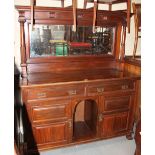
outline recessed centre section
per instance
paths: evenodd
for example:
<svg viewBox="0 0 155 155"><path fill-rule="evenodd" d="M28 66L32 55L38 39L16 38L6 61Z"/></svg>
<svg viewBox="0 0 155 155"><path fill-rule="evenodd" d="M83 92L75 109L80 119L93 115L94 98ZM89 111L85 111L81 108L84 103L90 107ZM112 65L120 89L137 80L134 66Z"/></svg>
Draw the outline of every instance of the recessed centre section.
<svg viewBox="0 0 155 155"><path fill-rule="evenodd" d="M73 128L73 138L75 141L78 140L87 139L91 137L96 136L97 130L96 128L97 124L97 104L94 100L90 99L85 100L81 101L75 106L73 117L74 115Z"/></svg>

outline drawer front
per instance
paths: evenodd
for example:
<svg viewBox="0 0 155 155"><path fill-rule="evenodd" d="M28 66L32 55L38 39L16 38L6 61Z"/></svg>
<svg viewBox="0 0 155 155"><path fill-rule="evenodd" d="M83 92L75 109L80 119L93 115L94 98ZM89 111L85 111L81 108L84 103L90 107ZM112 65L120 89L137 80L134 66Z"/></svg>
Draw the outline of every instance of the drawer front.
<svg viewBox="0 0 155 155"><path fill-rule="evenodd" d="M72 97L82 95L84 94L84 87L83 85L79 85L67 86L62 85L60 86L53 86L38 88L34 88L28 89L28 100L39 99L47 98L51 98L68 97Z"/></svg>
<svg viewBox="0 0 155 155"><path fill-rule="evenodd" d="M35 123L44 123L49 122L47 123L63 120L65 120L71 117L71 111L70 104L70 100L48 100L46 101L37 101L31 102L33 101L28 102L28 106L30 110L30 114L32 122Z"/></svg>
<svg viewBox="0 0 155 155"><path fill-rule="evenodd" d="M104 100L104 104L103 102L104 106L103 110L104 112L109 111L124 110L125 110L129 109L130 103L130 96L118 96L116 97L105 97Z"/></svg>
<svg viewBox="0 0 155 155"><path fill-rule="evenodd" d="M53 124L41 126L34 126L33 128L33 132L34 138L36 142L37 145L40 146L44 145L45 146L47 144L52 146L53 143L53 145L57 145L61 144L60 145L68 142L68 136L69 130L68 123L67 121L65 122L53 123Z"/></svg>
<svg viewBox="0 0 155 155"><path fill-rule="evenodd" d="M88 94L97 94L95 93L101 94L105 92L116 91L122 91L132 89L134 89L134 83L131 81L119 81L115 82L108 82L102 83L104 82L98 82L90 84L88 84L87 91L88 89Z"/></svg>

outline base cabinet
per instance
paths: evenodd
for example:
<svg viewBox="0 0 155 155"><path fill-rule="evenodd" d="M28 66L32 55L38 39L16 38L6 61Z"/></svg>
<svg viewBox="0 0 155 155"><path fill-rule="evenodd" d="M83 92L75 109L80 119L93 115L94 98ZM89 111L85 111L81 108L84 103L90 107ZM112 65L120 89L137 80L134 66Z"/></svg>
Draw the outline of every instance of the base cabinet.
<svg viewBox="0 0 155 155"><path fill-rule="evenodd" d="M98 88L99 84L95 87L95 84L86 88L83 86L77 91L72 89L71 93L63 93L66 89L61 89L57 87L56 91L60 90L57 92L65 95L58 97L58 93L51 93L50 90L54 91L53 87L51 90L49 87L40 89L40 91L44 91L44 95L41 95L38 88L34 88L36 94L32 96L33 88L25 90L29 94L26 100L25 105L29 123L29 126L26 125L26 138L28 145L28 150L40 150L47 149L80 143L84 143L90 141L113 137L121 135L129 135L132 130L133 125L134 101L134 87L127 87L125 89L115 83L114 91L111 82L109 88L107 84L105 89L103 89L104 85L104 82L101 89ZM48 90L48 95L46 95L46 90ZM68 88L67 91L69 90L69 86L64 88ZM39 92L39 98L37 97Z"/></svg>

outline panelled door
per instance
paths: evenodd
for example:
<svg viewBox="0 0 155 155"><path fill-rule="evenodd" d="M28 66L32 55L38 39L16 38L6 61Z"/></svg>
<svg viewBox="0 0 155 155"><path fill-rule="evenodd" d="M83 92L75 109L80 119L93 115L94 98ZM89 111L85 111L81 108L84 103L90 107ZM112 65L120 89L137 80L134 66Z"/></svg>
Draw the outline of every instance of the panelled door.
<svg viewBox="0 0 155 155"><path fill-rule="evenodd" d="M129 130L130 130L132 122L131 117L132 119L133 111L132 109L134 102L132 93L128 92L124 92L126 93L119 93L103 95L101 98L101 105L100 103L101 108L101 112L99 116L100 126L100 131L101 137L109 137L120 134L125 133Z"/></svg>

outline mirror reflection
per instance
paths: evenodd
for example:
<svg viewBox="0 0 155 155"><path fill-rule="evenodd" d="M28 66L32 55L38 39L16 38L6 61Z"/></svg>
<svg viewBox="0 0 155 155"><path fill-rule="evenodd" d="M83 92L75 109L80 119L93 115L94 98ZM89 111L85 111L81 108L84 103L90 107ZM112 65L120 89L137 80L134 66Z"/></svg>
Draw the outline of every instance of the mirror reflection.
<svg viewBox="0 0 155 155"><path fill-rule="evenodd" d="M36 57L55 56L59 56L80 55L97 55L110 54L110 56L113 52L114 42L114 36L115 28L113 27L97 27L95 33L92 32L92 26L78 26L76 32L73 32L72 27L73 26L65 25L35 25L35 26L34 30L30 32L30 57Z"/></svg>

